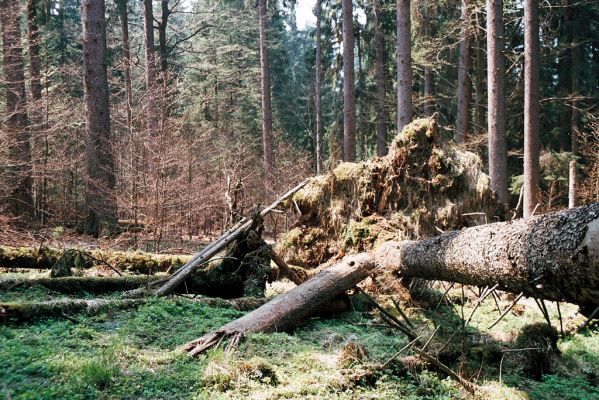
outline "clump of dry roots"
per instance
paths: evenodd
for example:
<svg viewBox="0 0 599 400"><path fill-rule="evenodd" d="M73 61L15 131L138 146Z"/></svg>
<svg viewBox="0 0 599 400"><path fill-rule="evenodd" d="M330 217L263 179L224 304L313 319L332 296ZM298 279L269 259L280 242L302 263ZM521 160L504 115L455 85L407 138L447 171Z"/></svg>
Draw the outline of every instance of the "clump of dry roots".
<svg viewBox="0 0 599 400"><path fill-rule="evenodd" d="M277 251L291 264L309 268L318 266L335 256L352 252L373 250L379 243L390 240L417 239L432 236L440 232L497 220L503 216L490 188L489 178L482 170L482 161L476 154L463 150L453 144L439 144L435 119L417 119L404 128L402 132L392 143L388 155L357 163L343 163L325 175L315 177L291 199L288 206L300 213L298 225L279 240Z"/></svg>

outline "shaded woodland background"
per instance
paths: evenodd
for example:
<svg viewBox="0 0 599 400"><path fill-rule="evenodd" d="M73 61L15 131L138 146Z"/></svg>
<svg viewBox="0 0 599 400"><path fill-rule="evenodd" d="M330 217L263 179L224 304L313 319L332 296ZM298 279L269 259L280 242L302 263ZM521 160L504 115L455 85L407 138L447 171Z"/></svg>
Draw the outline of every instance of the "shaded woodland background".
<svg viewBox="0 0 599 400"><path fill-rule="evenodd" d="M341 2L323 1L320 21L322 78L317 81L315 28L297 29L294 2L195 1L163 0L139 2L118 1L105 3L106 56L110 117L109 151L114 165L114 182L101 193L115 204L124 247L156 251L182 246L183 240L215 236L241 215L248 215L259 204L265 204L303 178L336 166L343 157L344 122L343 21ZM85 189L94 181L86 167L86 121L84 102L84 45L82 3L76 0L1 0L3 75L0 86L2 125L0 157L0 233L4 242L14 241L23 226L57 234L60 226L82 230L91 198ZM599 83L599 3L592 1L553 0L540 3L541 210L546 211L568 206L568 167L575 160L581 178L578 193L581 203L599 201L599 121L596 114ZM435 114L443 141L466 140L461 144L487 160L487 73L485 21L487 11L482 1L427 1L406 2L411 9L412 99L414 117ZM354 82L344 82L355 90L355 158L360 161L377 155L377 129L388 144L397 133L397 25L395 1L356 1L353 5ZM505 1L503 23L505 31L505 119L508 156L507 171L511 207L517 205L523 181L524 84L523 9L520 1ZM270 166L263 164L260 43L267 46L270 64L268 71L272 96L272 142L274 160ZM323 144L317 147L316 88L321 92ZM468 34L467 74L459 74L460 48ZM260 37L259 5L266 5L267 41ZM288 226L287 216L279 215L268 221L271 232ZM457 93L460 84L471 88L470 99L459 103ZM144 29L149 10L152 14L152 39ZM572 147L572 132L577 132L578 149ZM317 152L324 160L322 171L317 166ZM467 116L457 128L459 111ZM377 59L383 71L377 76Z"/></svg>

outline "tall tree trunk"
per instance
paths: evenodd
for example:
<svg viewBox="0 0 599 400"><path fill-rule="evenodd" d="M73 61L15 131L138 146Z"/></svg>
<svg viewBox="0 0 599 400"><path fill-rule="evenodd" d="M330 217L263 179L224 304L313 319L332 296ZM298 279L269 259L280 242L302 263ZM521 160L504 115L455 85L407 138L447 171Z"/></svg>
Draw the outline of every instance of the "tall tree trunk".
<svg viewBox="0 0 599 400"><path fill-rule="evenodd" d="M321 174L323 171L322 130L322 105L321 101L322 79L321 40L321 24L322 4L322 0L317 0L316 3L316 77L315 98L316 116L316 170L317 174Z"/></svg>
<svg viewBox="0 0 599 400"><path fill-rule="evenodd" d="M523 199L523 210L524 218L532 215L536 206L540 201L540 191L539 187L540 175L539 159L540 155L540 105L539 60L540 56L539 49L539 27L538 0L524 0L524 31L525 35L524 52L525 65L524 74L524 176Z"/></svg>
<svg viewBox="0 0 599 400"><path fill-rule="evenodd" d="M484 101L486 96L485 91L484 79L485 75L485 55L483 50L484 42L482 38L485 33L482 26L479 23L478 17L483 15L483 13L477 13L476 33L475 72L475 78L474 83L476 96L475 101L475 131L480 132L484 130L485 126L485 112Z"/></svg>
<svg viewBox="0 0 599 400"><path fill-rule="evenodd" d="M425 53L424 80L424 115L428 117L432 116L434 107L434 90L433 73L430 66L431 62L431 53L429 49ZM424 18L424 33L425 39L429 44L431 40L431 29L430 18L431 10L429 4L425 3Z"/></svg>
<svg viewBox="0 0 599 400"><path fill-rule="evenodd" d="M472 64L471 51L471 23L469 13L469 0L462 0L461 11L461 20L462 24L460 37L459 54L457 101L456 132L455 139L457 143L463 143L467 134L469 129L470 105L472 94L472 86L470 78L470 72Z"/></svg>
<svg viewBox="0 0 599 400"><path fill-rule="evenodd" d="M413 117L412 104L412 79L411 38L410 0L396 0L397 16L397 131L400 133L404 126L411 122Z"/></svg>
<svg viewBox="0 0 599 400"><path fill-rule="evenodd" d="M575 41L575 37L573 37L571 47L571 65L570 69L571 79L571 105L571 148L572 158L569 163L569 191L568 189L569 207L572 208L578 206L578 182L577 159L579 155L579 147L578 143L580 114L577 108L577 103L576 98L578 95L578 76L579 50Z"/></svg>
<svg viewBox="0 0 599 400"><path fill-rule="evenodd" d="M267 34L268 28L268 21L266 0L258 0L258 6L260 33L260 53L261 75L262 115L263 145L263 151L265 174L265 182L266 195L269 196L273 193L273 175L274 161L273 153L272 120L271 94L270 81L269 61L268 46L268 38Z"/></svg>
<svg viewBox="0 0 599 400"><path fill-rule="evenodd" d="M162 75L166 74L168 67L168 55L167 42L166 31L168 23L168 19L171 13L168 7L169 0L161 0L161 19L158 25L159 41L160 63L160 70Z"/></svg>
<svg viewBox="0 0 599 400"><path fill-rule="evenodd" d="M356 120L355 93L354 54L353 14L352 0L342 0L343 28L343 75L344 121L344 133L343 160L347 162L353 162L356 158Z"/></svg>
<svg viewBox="0 0 599 400"><path fill-rule="evenodd" d="M25 83L24 64L21 42L20 15L20 4L18 0L1 0L0 5L0 21L2 32L3 64L5 87L5 120L4 124L5 140L5 149L8 163L6 170L8 175L9 197L8 203L10 212L17 216L27 216L32 214L33 210L32 185L32 170L30 136Z"/></svg>
<svg viewBox="0 0 599 400"><path fill-rule="evenodd" d="M146 108L147 126L148 136L153 137L157 136L158 132L159 113L158 108L157 85L156 60L155 56L154 41L153 14L153 7L152 0L143 0L144 8L144 22L145 44L146 68L146 80L147 102Z"/></svg>
<svg viewBox="0 0 599 400"><path fill-rule="evenodd" d="M28 0L27 5L28 38L29 58L30 90L33 102L38 104L42 96L42 91L40 67L40 47L39 30L37 22L37 14L38 0ZM41 106L36 104L36 108Z"/></svg>
<svg viewBox="0 0 599 400"><path fill-rule="evenodd" d="M488 123L489 169L491 188L495 193L499 201L505 205L509 205L509 196L507 188L507 148L505 128L505 102L504 89L505 69L503 52L504 48L503 41L504 28L503 23L503 0L487 0L487 61Z"/></svg>
<svg viewBox="0 0 599 400"><path fill-rule="evenodd" d="M82 0L83 36L84 97L86 120L86 169L87 177L85 193L86 217L83 228L84 233L96 236L101 235L110 235L117 230L117 209L115 193L115 183L114 164L110 139L109 91L108 93L105 6L104 0Z"/></svg>
<svg viewBox="0 0 599 400"><path fill-rule="evenodd" d="M37 16L38 0L27 0L27 7L28 44L29 60L30 96L29 111L30 125L32 137L32 142L31 144L34 149L43 147L43 135L42 131L43 115L41 75L40 52L40 42ZM35 191L34 208L35 212L39 218L43 221L43 213L45 209L43 183L45 174L45 170L37 171L32 162L33 175L37 177L33 182L35 184Z"/></svg>
<svg viewBox="0 0 599 400"><path fill-rule="evenodd" d="M131 62L128 21L128 13L127 0L118 0L117 5L120 18L123 43L124 63L124 78L125 82L126 104L127 127L127 131L130 136L132 135L132 94L131 71Z"/></svg>
<svg viewBox="0 0 599 400"><path fill-rule="evenodd" d="M364 79L363 60L362 37L361 38L362 32L361 27L359 27L356 32L355 41L357 50L358 72L358 91L356 95L357 99L358 116L357 131L357 145L358 159L365 160L367 159L367 149L366 120L365 104L366 102L366 92Z"/></svg>
<svg viewBox="0 0 599 400"><path fill-rule="evenodd" d="M385 106L385 69L384 62L385 58L384 49L384 38L382 28L382 15L381 0L374 0L374 18L375 30L374 34L375 56L375 70L376 92L377 99L376 106L376 147L378 156L384 156L388 153L387 138L387 132Z"/></svg>

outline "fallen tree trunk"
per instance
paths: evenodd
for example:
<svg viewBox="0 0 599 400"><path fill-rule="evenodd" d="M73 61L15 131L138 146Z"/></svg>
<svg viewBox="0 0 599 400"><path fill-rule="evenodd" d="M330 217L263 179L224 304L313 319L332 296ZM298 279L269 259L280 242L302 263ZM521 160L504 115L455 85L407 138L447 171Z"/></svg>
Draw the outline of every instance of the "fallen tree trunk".
<svg viewBox="0 0 599 400"><path fill-rule="evenodd" d="M166 282L156 290L156 295L163 296L173 293L192 273L205 264L213 257L222 251L226 246L234 241L253 226L257 218L252 218L248 220L245 219L241 221L210 245L198 253L189 261L172 275L167 282ZM267 215L284 201L290 197L304 186L308 181L304 181L286 193L269 206L260 212L258 218L262 218Z"/></svg>
<svg viewBox="0 0 599 400"><path fill-rule="evenodd" d="M64 300L56 300L39 302L0 303L0 321L5 323L10 321L17 322L29 321L41 318L50 317L57 317L70 318L69 314L79 313L83 312L87 314L96 314L109 309L123 309L135 307L146 302L146 299L119 299L115 300L99 299L88 300L80 299L68 299Z"/></svg>
<svg viewBox="0 0 599 400"><path fill-rule="evenodd" d="M19 322L30 321L42 318L53 317L58 317L71 319L71 315L78 313L84 313L88 315L98 314L98 313L109 310L119 310L136 307L146 303L148 299L142 298L140 299L93 299L89 300L79 299L74 299L56 300L40 302L24 302L0 303L0 322ZM197 297L186 300L207 305L211 307L228 308L240 311L249 311L257 308L266 303L266 299L249 297L225 300L225 299L205 297Z"/></svg>
<svg viewBox="0 0 599 400"><path fill-rule="evenodd" d="M54 291L67 294L72 294L80 292L100 293L131 290L158 280L164 280L164 277L148 276L122 276L118 277L72 277L50 278L45 277L41 278L28 279L18 278L6 278L0 279L0 290L8 290L22 288L26 287L41 286Z"/></svg>
<svg viewBox="0 0 599 400"><path fill-rule="evenodd" d="M147 274L162 272L182 266L191 257L184 255L167 255L137 252L105 251L107 250L69 249L63 250L50 247L20 247L0 246L0 268L22 269L52 269L59 261L69 264L70 268L87 269L97 266L104 266L108 264L118 270Z"/></svg>
<svg viewBox="0 0 599 400"><path fill-rule="evenodd" d="M252 312L224 326L219 329L189 343L183 348L194 357L224 339L231 338L233 346L247 332L272 332L285 330L297 326L329 304L338 296L351 288L368 276L369 272L374 268L374 258L366 254L360 254L346 258L334 266L318 274L308 281L284 293Z"/></svg>
<svg viewBox="0 0 599 400"><path fill-rule="evenodd" d="M498 285L498 289L537 298L575 303L585 312L594 310L599 304L599 202L591 205L514 221L484 225L447 233L433 238L418 241L386 242L376 252L376 263L384 270L397 272L403 276L435 280L441 280L482 287Z"/></svg>
<svg viewBox="0 0 599 400"><path fill-rule="evenodd" d="M599 303L599 202L591 205L511 222L490 224L447 233L437 237L419 241L385 242L374 255L363 253L345 258L333 266L243 317L185 345L184 349L192 356L196 356L225 338L230 338L234 346L246 332L270 332L288 329L300 324L320 307L351 288L372 273L393 272L406 276L434 280L442 280L477 286L498 286L500 290L541 298L578 304L584 310L594 310Z"/></svg>

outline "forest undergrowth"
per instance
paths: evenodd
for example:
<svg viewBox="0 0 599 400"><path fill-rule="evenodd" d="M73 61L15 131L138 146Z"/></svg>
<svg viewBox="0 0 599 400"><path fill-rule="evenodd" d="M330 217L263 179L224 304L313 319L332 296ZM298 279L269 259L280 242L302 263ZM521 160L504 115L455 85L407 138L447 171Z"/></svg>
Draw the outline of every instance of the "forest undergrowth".
<svg viewBox="0 0 599 400"><path fill-rule="evenodd" d="M599 331L595 325L581 333L574 331L585 319L575 313L576 306L561 303L564 334L557 342L558 350L547 356L547 370L539 381L533 378L528 368L539 361L520 348L530 347L521 334L544 319L532 300L521 302L492 329L487 329L498 316L497 306L506 308L511 302L509 295L501 295L497 300L487 299L478 309L465 331L452 341L454 357L446 362L456 371L480 387L472 397L451 379L405 354L393 361L387 361L410 340L383 322L360 296L354 298L351 310L330 318L313 318L291 333L253 334L233 353L226 355L220 347L197 359L192 359L179 349L181 345L242 315L241 311L207 306L182 297L153 299L136 310L109 310L96 316L70 315L66 318L46 319L19 325L10 323L0 326L0 380L2 397L8 399L112 399L236 399L240 398L259 399L303 398L323 399L462 399L476 398L517 399L590 399L599 396ZM461 291L456 285L443 300L443 283L419 287L400 299L401 306L425 339L436 333L430 348L438 348L461 325ZM3 292L0 301L38 301L65 297L44 289L30 288ZM477 300L477 294L466 287L463 313L469 316ZM552 325L560 330L556 306L548 304ZM270 296L283 289L280 282L269 288ZM390 296L379 296L376 300L385 305L390 302ZM77 297L90 297L83 292Z"/></svg>

